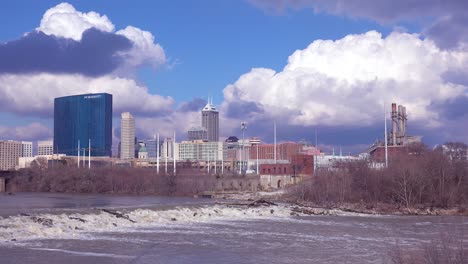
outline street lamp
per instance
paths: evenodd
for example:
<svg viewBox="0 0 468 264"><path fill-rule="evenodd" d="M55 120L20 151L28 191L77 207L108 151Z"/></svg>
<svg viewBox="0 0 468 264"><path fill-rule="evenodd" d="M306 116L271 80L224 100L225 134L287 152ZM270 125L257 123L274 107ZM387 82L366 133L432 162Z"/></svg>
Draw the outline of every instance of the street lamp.
<svg viewBox="0 0 468 264"><path fill-rule="evenodd" d="M240 156L240 163L241 161L240 168L240 174L242 174L243 165L242 160L242 153L244 152L245 138L245 131L247 128L247 122L243 121L242 123L241 121L242 138L242 144Z"/></svg>
<svg viewBox="0 0 468 264"><path fill-rule="evenodd" d="M258 147L259 143L257 143L256 146L256 157L257 161L256 164L257 162L256 166L257 164L256 169L258 171L256 171L258 175L260 174L259 169L259 162Z"/></svg>

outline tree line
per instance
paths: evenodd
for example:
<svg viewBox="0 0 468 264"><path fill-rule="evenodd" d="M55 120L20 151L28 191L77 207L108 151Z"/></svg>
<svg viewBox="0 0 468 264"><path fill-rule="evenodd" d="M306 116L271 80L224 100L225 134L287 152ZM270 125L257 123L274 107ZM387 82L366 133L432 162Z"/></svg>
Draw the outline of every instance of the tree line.
<svg viewBox="0 0 468 264"><path fill-rule="evenodd" d="M206 191L211 191L215 188L216 180L216 176L210 175L178 174L180 175L164 174L166 173L156 174L155 169L145 168L121 167L113 167L109 166L90 169L71 166L64 164L56 164L52 167L46 168L42 166L35 166L18 171L9 184L9 191L16 192L53 192L76 193L110 193L146 195L181 196L191 196Z"/></svg>
<svg viewBox="0 0 468 264"><path fill-rule="evenodd" d="M294 198L315 203L319 205L334 205L344 203L362 203L370 205L380 203L395 204L410 209L416 206L445 208L459 206L466 206L468 202L468 175L467 144L454 142L432 149L422 144L414 144L408 147L407 152L391 159L387 168L376 169L369 165L369 161L340 162L331 170L322 169L317 171L314 176L291 188L289 192Z"/></svg>

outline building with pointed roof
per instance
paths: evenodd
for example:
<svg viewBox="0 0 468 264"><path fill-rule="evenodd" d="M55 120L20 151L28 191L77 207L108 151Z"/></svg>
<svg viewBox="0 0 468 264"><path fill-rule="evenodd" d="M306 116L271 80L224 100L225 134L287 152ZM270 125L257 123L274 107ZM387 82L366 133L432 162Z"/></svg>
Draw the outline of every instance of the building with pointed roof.
<svg viewBox="0 0 468 264"><path fill-rule="evenodd" d="M202 127L206 129L207 133L207 140L210 141L219 141L219 113L215 106L213 105L212 100L210 97L206 105L202 110Z"/></svg>

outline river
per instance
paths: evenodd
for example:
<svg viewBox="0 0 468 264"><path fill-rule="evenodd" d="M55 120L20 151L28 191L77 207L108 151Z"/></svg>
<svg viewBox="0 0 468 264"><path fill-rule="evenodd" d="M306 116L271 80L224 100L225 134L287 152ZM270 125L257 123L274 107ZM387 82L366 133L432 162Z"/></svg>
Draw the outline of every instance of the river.
<svg viewBox="0 0 468 264"><path fill-rule="evenodd" d="M287 205L253 208L233 207L215 203L214 199L177 198L33 193L20 193L13 195L0 195L0 263L111 263L115 264L140 263L329 263L388 263L388 252L397 244L402 248L414 248L447 234L455 238L468 240L468 220L463 216L373 216L341 212L331 216L291 216L291 207ZM110 213L118 211L125 216L120 218ZM101 209L111 210L106 212Z"/></svg>

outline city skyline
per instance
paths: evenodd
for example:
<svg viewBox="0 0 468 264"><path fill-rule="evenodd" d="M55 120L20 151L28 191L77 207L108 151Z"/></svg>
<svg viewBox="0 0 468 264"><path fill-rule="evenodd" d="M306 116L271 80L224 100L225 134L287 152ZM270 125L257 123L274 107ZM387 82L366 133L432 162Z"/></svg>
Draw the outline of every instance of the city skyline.
<svg viewBox="0 0 468 264"><path fill-rule="evenodd" d="M106 92L114 95L113 147L114 151L120 138L120 113L131 112L135 117L137 138L150 138L156 132L169 137L174 129L178 135L185 135L187 130L200 124L200 112L210 95L219 112L220 140L232 135L241 135L239 125L242 120L250 123L245 138L258 137L265 142L273 142L273 120L277 121L278 141L298 141L304 138L313 143L317 128L320 147L326 149L342 147L344 152L360 152L378 138L383 139L383 104L395 102L408 107L408 133L423 136L423 141L431 146L449 141L468 141L468 83L464 74L468 65L468 32L465 28L467 7L463 1L415 1L409 10L403 1L379 1L360 4L356 1L272 1L250 0L251 1L143 2L136 5L124 2L100 3L47 1L6 3L0 14L0 22L16 21L0 32L0 95L3 100L0 109L0 138L27 141L49 140L53 138L53 98L78 94Z"/></svg>

